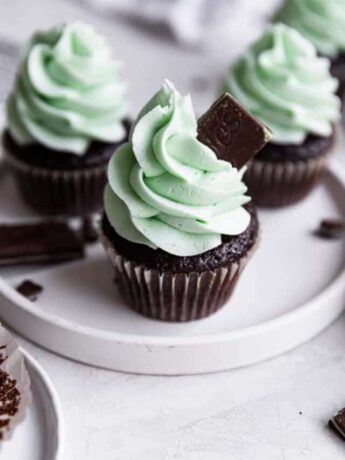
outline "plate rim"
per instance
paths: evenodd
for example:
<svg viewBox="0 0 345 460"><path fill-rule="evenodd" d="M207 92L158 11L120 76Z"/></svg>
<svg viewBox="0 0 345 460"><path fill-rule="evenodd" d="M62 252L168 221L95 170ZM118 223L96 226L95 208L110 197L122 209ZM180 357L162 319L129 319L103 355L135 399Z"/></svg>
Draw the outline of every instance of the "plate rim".
<svg viewBox="0 0 345 460"><path fill-rule="evenodd" d="M60 399L51 379L48 374L38 361L25 349L20 345L20 350L24 358L24 361L28 369L29 374L33 370L42 382L45 388L51 404L54 409L54 413L56 422L56 428L55 432L56 440L56 445L55 450L52 454L51 460L63 460L64 444L64 419Z"/></svg>
<svg viewBox="0 0 345 460"><path fill-rule="evenodd" d="M177 347L181 346L185 347L198 345L217 344L245 338L255 335L279 326L280 323L284 323L292 321L298 316L305 314L315 306L326 298L330 297L343 289L345 284L345 268L326 288L307 302L296 307L294 310L264 322L247 327L227 332L218 333L214 333L207 335L197 335L189 337L181 336L155 336L139 334L135 335L98 329L72 321L44 311L18 293L0 275L0 294L30 315L53 326L89 337L110 341L118 344L164 346ZM337 160L332 160L328 166L327 170L331 175L345 191L345 172Z"/></svg>

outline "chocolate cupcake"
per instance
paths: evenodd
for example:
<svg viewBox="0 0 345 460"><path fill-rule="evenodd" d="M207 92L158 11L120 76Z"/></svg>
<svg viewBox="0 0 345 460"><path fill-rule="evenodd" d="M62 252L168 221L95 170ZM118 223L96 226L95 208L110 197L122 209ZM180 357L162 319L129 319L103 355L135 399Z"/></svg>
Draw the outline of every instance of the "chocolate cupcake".
<svg viewBox="0 0 345 460"><path fill-rule="evenodd" d="M275 19L281 22L285 23L294 28L304 35L316 48L320 55L327 57L331 60L331 69L332 73L339 81L339 95L344 96L345 84L345 17L344 13L345 9L345 0L286 0L281 8L276 15Z"/></svg>
<svg viewBox="0 0 345 460"><path fill-rule="evenodd" d="M246 194L247 189L242 180L244 169L238 170L227 161L217 158L216 153L199 139L203 137L203 133L197 130L197 124L189 96L181 96L170 82L166 81L162 88L146 105L140 113L132 131L130 142L120 147L110 160L104 199L105 211L101 226L102 240L115 272L115 278L129 306L145 316L166 321L189 321L209 316L223 306L232 293L241 273L255 249L258 238L258 223L254 207L247 203L251 200ZM239 116L229 111L221 114L222 131L215 125L216 132L223 134L227 122L237 121L240 127L244 126ZM267 131L256 122L254 130L263 134L258 141L263 145L267 138ZM210 118L206 117L203 124L207 125Z"/></svg>
<svg viewBox="0 0 345 460"><path fill-rule="evenodd" d="M124 119L126 112L125 93L126 87L119 77L119 63L112 60L110 50L104 38L94 32L91 27L80 22L74 22L33 36L23 51L15 84L7 104L7 127L3 135L3 144L5 156L13 171L24 200L38 212L45 214L81 215L91 213L102 207L103 188L106 182L106 169L107 163L114 150L128 139L129 125Z"/></svg>
<svg viewBox="0 0 345 460"><path fill-rule="evenodd" d="M243 54L230 68L226 78L225 87L233 95L253 114L261 119L274 132L271 142L263 148L250 164L244 179L249 188L249 192L256 204L269 207L289 205L297 202L307 195L319 180L326 166L334 141L334 132L335 124L340 118L340 101L336 95L337 81L330 76L328 59L318 57L314 46L298 32L282 24L274 26L256 43Z"/></svg>

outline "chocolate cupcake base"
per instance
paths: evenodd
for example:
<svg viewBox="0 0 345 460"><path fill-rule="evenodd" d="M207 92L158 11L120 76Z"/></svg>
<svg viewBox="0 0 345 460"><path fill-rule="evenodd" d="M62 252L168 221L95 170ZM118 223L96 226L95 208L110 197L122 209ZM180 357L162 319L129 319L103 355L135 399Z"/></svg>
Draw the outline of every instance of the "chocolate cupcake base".
<svg viewBox="0 0 345 460"><path fill-rule="evenodd" d="M249 165L244 177L244 181L248 187L248 193L252 198L255 204L262 207L278 207L291 205L300 201L305 198L321 178L323 173L327 166L328 158L334 142L335 134L327 138L323 138L310 135L302 145L283 145L268 144L254 159Z"/></svg>
<svg viewBox="0 0 345 460"><path fill-rule="evenodd" d="M5 156L13 173L24 201L31 207L42 214L53 215L82 216L98 211L102 208L104 187L106 182L106 173L108 161L118 146L128 140L130 125L129 119L123 122L125 134L123 139L117 143L92 142L85 154L80 156L67 152L54 151L40 144L21 146L14 141L8 131L3 131L2 140Z"/></svg>
<svg viewBox="0 0 345 460"><path fill-rule="evenodd" d="M327 156L322 158L310 159L305 161L293 162L274 162L254 160L250 165L245 175L244 180L248 187L251 196L255 204L262 207L278 207L291 205L297 203L307 196L312 189L319 181L325 169L327 161Z"/></svg>
<svg viewBox="0 0 345 460"><path fill-rule="evenodd" d="M145 316L153 319L171 322L185 322L205 318L218 311L227 301L231 296L242 272L257 247L258 235L258 223L255 215L252 219L250 227L244 234L232 238L232 257L225 256L226 250L222 251L222 247L230 243L225 243L214 250L209 251L210 255L204 258L206 263L201 259L199 266L190 269L195 260L188 260L184 265L185 269L182 268L185 261L181 260L180 270L172 269L176 266L175 257L171 256L170 269L164 264L164 270L160 264L160 254L157 255L157 268L150 262L132 260L125 255L121 254L109 235L108 222L103 222L102 226L101 239L114 270L116 281L125 300L130 308ZM242 239L247 244L237 244ZM214 266L216 258L218 259L218 266ZM129 242L130 246L141 247ZM182 258L178 259L193 259L195 258ZM147 249L153 253L156 251ZM213 265L212 270L208 267Z"/></svg>
<svg viewBox="0 0 345 460"><path fill-rule="evenodd" d="M11 168L23 199L28 205L41 214L50 215L65 215L72 216L89 214L101 209L103 192L106 181L106 165L103 165L80 170L58 170L42 168L29 165L19 160L11 155L6 155L6 159Z"/></svg>

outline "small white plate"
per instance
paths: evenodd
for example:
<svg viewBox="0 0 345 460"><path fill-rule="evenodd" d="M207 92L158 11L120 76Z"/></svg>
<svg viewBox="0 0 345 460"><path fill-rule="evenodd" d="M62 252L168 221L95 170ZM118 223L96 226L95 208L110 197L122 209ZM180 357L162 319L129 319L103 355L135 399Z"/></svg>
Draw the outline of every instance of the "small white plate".
<svg viewBox="0 0 345 460"><path fill-rule="evenodd" d="M246 269L230 302L218 313L207 319L187 324L168 324L144 318L127 308L120 297L112 280L112 272L103 250L98 244L91 248L85 260L34 271L29 267L19 270L2 270L0 280L0 317L13 328L33 341L64 356L97 366L129 372L159 374L181 374L211 372L247 365L278 355L310 339L336 319L345 307L345 240L323 240L312 234L322 218L345 216L345 195L344 180L339 175L340 168L334 167L308 198L298 205L284 209L259 211L262 228L261 245ZM0 188L0 196L6 196L6 200L0 200L0 221L30 214L17 198L10 180L6 178ZM36 302L29 302L12 288L26 277L44 286L44 292Z"/></svg>
<svg viewBox="0 0 345 460"><path fill-rule="evenodd" d="M1 460L62 460L63 426L60 405L56 392L45 372L35 360L35 359L22 349L25 359L25 363L31 379L31 388L33 400L27 411L25 419L15 430L11 438L3 443L1 454Z"/></svg>

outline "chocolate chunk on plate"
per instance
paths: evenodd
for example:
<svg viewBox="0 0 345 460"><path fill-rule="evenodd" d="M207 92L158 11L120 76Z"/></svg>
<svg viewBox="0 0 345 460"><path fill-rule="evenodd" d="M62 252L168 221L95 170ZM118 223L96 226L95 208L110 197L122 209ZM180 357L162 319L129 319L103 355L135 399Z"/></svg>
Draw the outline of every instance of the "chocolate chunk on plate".
<svg viewBox="0 0 345 460"><path fill-rule="evenodd" d="M47 263L65 261L84 257L84 244L82 239L79 234L70 227L65 221L52 221L42 221L26 224L6 224L0 225L0 266L19 265L31 263Z"/></svg>
<svg viewBox="0 0 345 460"><path fill-rule="evenodd" d="M16 288L17 291L25 297L32 301L33 301L37 300L38 296L42 293L43 289L42 285L37 284L30 280L24 280L23 282L19 284Z"/></svg>
<svg viewBox="0 0 345 460"><path fill-rule="evenodd" d="M198 139L212 149L216 154L218 158L229 162L238 169L245 165L252 157L261 150L272 137L271 131L252 115L235 99L230 94L226 93L218 99L202 117L198 120Z"/></svg>
<svg viewBox="0 0 345 460"><path fill-rule="evenodd" d="M345 408L341 410L336 414L336 415L329 420L329 427L339 435L344 442L345 440Z"/></svg>
<svg viewBox="0 0 345 460"><path fill-rule="evenodd" d="M317 236L328 239L338 239L345 236L345 222L344 220L336 219L323 219L320 223L318 230L316 232Z"/></svg>

